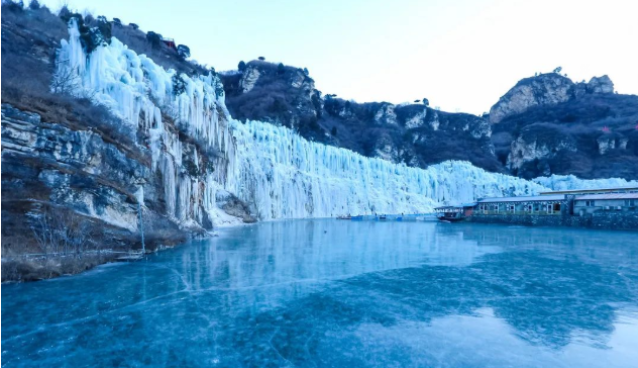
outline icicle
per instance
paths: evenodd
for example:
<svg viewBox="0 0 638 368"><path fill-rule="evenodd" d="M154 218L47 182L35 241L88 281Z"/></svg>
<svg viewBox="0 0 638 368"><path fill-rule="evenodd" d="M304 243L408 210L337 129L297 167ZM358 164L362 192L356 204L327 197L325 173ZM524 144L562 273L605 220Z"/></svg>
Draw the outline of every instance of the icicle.
<svg viewBox="0 0 638 368"><path fill-rule="evenodd" d="M138 189L135 194L137 201L138 215L139 229L141 238L142 252L144 255L145 251L145 240L144 236L143 217L143 213L144 195L143 186L140 185Z"/></svg>
<svg viewBox="0 0 638 368"><path fill-rule="evenodd" d="M238 144L236 163L238 170L233 176L236 180L228 183L227 188L248 202L254 204L262 219L276 218L327 217L343 214L398 213L419 213L428 212L442 201L469 202L479 197L510 195L530 195L544 189L542 186L519 178L486 172L466 162L448 162L432 166L425 170L395 164L376 158L367 158L348 150L306 141L289 129L259 122L240 123L235 121L231 124Z"/></svg>

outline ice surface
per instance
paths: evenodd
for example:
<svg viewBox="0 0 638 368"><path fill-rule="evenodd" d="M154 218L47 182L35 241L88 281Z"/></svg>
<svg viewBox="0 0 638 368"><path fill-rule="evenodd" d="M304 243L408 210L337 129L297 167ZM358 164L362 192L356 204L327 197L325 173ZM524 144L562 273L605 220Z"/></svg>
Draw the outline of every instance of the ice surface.
<svg viewBox="0 0 638 368"><path fill-rule="evenodd" d="M509 227L500 225L342 221L332 220L265 221L253 226L224 229L220 237L191 243L121 267L100 267L81 275L40 282L2 285L2 363L8 367L209 367L263 367L268 366L361 367L635 367L638 351L635 347L638 334L638 255L632 233L559 228Z"/></svg>

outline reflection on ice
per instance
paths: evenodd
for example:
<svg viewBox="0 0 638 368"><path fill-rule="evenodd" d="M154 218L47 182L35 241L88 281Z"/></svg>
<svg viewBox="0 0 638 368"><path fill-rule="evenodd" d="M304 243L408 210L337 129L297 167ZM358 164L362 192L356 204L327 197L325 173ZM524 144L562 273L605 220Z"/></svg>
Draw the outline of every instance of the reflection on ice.
<svg viewBox="0 0 638 368"><path fill-rule="evenodd" d="M365 342L364 349L368 351L378 351L381 359L385 359L386 366L392 364L392 355L404 353L410 366L463 367L500 367L509 366L524 367L617 367L631 366L631 362L638 361L638 351L635 347L636 329L638 322L638 312L620 316L618 325L614 333L601 336L585 330L576 331L572 338L577 342L564 347L558 358L555 350L548 350L539 345L531 344L516 337L512 327L504 320L495 316L492 308L482 308L470 315L452 315L436 319L429 323L406 321L387 327L371 324L363 324L352 333L354 337ZM625 351L626 355L617 354L619 350ZM497 346L498 354L494 353ZM597 349L590 348L597 345Z"/></svg>
<svg viewBox="0 0 638 368"><path fill-rule="evenodd" d="M277 366L519 366L630 366L637 358L632 344L638 337L638 257L634 234L562 229L508 227L465 224L305 221L266 222L253 226L229 229L220 237L154 255L147 260L122 266L100 268L80 276L29 284L5 285L2 289L2 362L8 366Z"/></svg>

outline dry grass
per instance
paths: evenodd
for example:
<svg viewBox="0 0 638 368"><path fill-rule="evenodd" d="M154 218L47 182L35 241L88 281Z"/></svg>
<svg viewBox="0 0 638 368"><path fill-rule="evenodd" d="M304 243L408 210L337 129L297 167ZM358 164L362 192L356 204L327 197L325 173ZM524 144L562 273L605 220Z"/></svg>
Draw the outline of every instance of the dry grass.
<svg viewBox="0 0 638 368"><path fill-rule="evenodd" d="M114 261L120 254L109 252L96 252L77 255L68 255L42 256L34 257L24 256L13 258L2 258L2 282L11 281L34 281L79 273L85 271L102 264Z"/></svg>
<svg viewBox="0 0 638 368"><path fill-rule="evenodd" d="M162 43L154 46L147 38L147 34L139 29L134 28L129 25L118 25L114 24L112 30L112 35L138 54L144 54L151 58L156 63L166 69L172 68L179 72L189 75L198 74L204 74L207 72L206 68L193 62L182 59L178 54L176 50L168 47Z"/></svg>

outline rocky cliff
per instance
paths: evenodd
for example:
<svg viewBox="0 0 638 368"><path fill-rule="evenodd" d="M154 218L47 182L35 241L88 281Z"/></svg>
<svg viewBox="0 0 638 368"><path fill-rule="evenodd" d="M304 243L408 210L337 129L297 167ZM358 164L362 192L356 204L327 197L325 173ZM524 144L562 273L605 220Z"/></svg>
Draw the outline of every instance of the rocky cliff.
<svg viewBox="0 0 638 368"><path fill-rule="evenodd" d="M305 138L311 140L349 149L369 157L378 157L396 163L405 163L415 167L422 167L452 159L469 161L478 166L491 171L500 172L504 169L496 158L491 140L491 126L486 119L469 114L460 114L437 111L422 103L396 105L385 102L361 103L344 100L330 94L324 95L315 88L314 81L304 69L256 60L248 63L241 70L221 75L226 93L226 104L233 117L242 120L260 120L292 128Z"/></svg>
<svg viewBox="0 0 638 368"><path fill-rule="evenodd" d="M496 124L503 120L505 117L522 113L535 106L547 106L556 104L567 101L572 97L573 82L569 79L556 73L549 73L534 77L524 79L520 81L499 100L490 110L489 116L491 124Z"/></svg>
<svg viewBox="0 0 638 368"><path fill-rule="evenodd" d="M491 109L490 118L492 125L494 145L499 159L510 173L526 178L555 174L567 175L572 174L586 179L618 177L628 179L638 179L638 96L613 94L613 82L606 76L592 78L589 83L573 83L565 77L554 72L523 80L502 97Z"/></svg>
<svg viewBox="0 0 638 368"><path fill-rule="evenodd" d="M617 178L638 179L638 155L636 139L638 119L638 96L615 94L613 84L608 76L594 77L588 82L575 83L565 76L555 73L543 74L521 80L490 109L489 115L481 117L468 114L441 112L421 103L395 105L385 102L358 103L341 99L332 94L324 95L314 87L314 81L302 69L253 60L244 69L221 76L227 95L227 106L233 115L244 120L260 120L291 127L308 139L350 149L363 155L422 168L451 159L466 160L489 171L510 173L526 178L556 174L566 175L575 174L584 178Z"/></svg>
<svg viewBox="0 0 638 368"><path fill-rule="evenodd" d="M130 52L114 38L111 44L100 38L100 52L88 53L83 33L97 28L81 28L84 20L79 14L70 17L68 32L66 22L44 9L22 9L3 3L2 34L2 279L36 279L77 272L124 252L144 248L148 251L185 241L188 237L202 235L219 225L254 221L245 204L223 188L232 156L233 143L228 132L228 114L215 89L218 79L211 73L191 75L168 74L149 59ZM163 78L169 80L153 96L149 94L143 76L158 82ZM123 69L110 70L108 59L125 57L130 62L112 64ZM109 84L109 76L118 76Z"/></svg>

